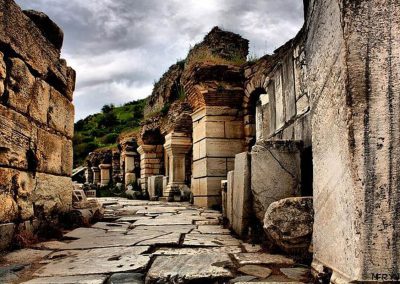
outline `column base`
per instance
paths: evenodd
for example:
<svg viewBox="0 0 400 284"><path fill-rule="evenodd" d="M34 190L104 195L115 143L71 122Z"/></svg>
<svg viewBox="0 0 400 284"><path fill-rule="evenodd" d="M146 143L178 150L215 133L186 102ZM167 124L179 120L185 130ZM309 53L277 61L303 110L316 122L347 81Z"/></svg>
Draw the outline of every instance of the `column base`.
<svg viewBox="0 0 400 284"><path fill-rule="evenodd" d="M181 201L181 191L182 187L186 184L182 183L174 183L172 184L168 184L166 188L163 193L163 198L166 198L168 202L169 201Z"/></svg>

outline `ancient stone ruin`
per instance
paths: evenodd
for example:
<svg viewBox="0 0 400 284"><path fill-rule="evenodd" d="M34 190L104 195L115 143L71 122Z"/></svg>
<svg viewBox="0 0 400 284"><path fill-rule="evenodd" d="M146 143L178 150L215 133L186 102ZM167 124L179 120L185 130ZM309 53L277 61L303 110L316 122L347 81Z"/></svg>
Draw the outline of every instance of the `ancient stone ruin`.
<svg viewBox="0 0 400 284"><path fill-rule="evenodd" d="M362 283L375 280L395 280L399 272L399 218L400 100L399 2L393 1L358 1L304 0L305 24L296 36L271 54L252 62L246 61L249 43L239 35L214 27L203 40L190 50L186 59L173 65L156 84L144 110L145 118L139 131L120 137L118 148L95 151L88 156L86 163L76 173L88 195L95 196L100 188L116 185L127 190L126 195L135 200L103 199L109 224L99 223L88 229L79 228L69 233L74 242L60 244L59 250L76 250L60 262L51 262L36 273L36 277L83 276L89 270L98 277L131 270L123 266L131 262L132 269L145 274L146 283L204 283L194 281L228 281L241 273L267 279L274 271L264 266L272 265L287 276L295 263L290 257L310 265L313 277L323 283ZM31 11L21 11L12 1L0 0L1 23L0 36L0 164L1 198L0 203L1 241L3 245L17 234L68 210L71 205L73 107L71 103L75 74L59 56L63 33L43 14ZM244 241L263 241L286 256L266 254L248 247ZM219 226L222 217L241 241L230 236L230 231ZM119 262L106 268L100 263L108 258ZM94 266L85 261L85 256L97 259ZM83 265L73 275L73 262ZM71 267L62 273L64 266Z"/></svg>
<svg viewBox="0 0 400 284"><path fill-rule="evenodd" d="M32 235L49 222L55 221L61 213L69 211L71 206L73 185L71 180L72 162L72 140L74 128L74 109L72 99L75 83L75 73L59 55L63 40L63 31L44 14L33 11L22 11L13 1L1 0L0 5L0 174L0 249L7 247L15 238Z"/></svg>

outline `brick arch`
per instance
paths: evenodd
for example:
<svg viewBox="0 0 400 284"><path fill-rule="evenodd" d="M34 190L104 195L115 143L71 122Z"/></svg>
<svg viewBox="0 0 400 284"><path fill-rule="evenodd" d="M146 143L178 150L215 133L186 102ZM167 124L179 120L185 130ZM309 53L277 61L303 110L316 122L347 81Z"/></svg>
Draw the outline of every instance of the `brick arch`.
<svg viewBox="0 0 400 284"><path fill-rule="evenodd" d="M253 77L245 83L245 92L243 100L243 108L245 111L252 107L251 103L252 101L252 96L258 94L256 93L263 89L266 94L267 87L270 80L269 77L263 74L258 74Z"/></svg>
<svg viewBox="0 0 400 284"><path fill-rule="evenodd" d="M263 74L257 74L245 83L245 92L242 105L244 113L244 125L246 145L249 151L254 144L256 135L255 117L255 112L256 104L261 94L267 94L267 87L270 80L268 77Z"/></svg>

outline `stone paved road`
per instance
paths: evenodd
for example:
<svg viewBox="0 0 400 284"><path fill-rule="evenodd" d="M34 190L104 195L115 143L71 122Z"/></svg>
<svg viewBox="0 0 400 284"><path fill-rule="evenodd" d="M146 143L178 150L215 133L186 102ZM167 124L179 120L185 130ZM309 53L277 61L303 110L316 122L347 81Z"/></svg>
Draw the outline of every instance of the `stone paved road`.
<svg viewBox="0 0 400 284"><path fill-rule="evenodd" d="M168 203L110 198L99 199L107 209L104 220L95 224L90 228L78 228L64 235L63 240L41 243L31 248L14 252L3 257L0 278L0 283L27 283L31 284L66 283L83 283L87 284L114 283L247 283L253 282L264 283L305 283L310 270L295 264L292 259L279 255L274 255L263 252L260 246L244 243L231 235L229 231L221 226L221 214L217 211L197 208L187 203Z"/></svg>

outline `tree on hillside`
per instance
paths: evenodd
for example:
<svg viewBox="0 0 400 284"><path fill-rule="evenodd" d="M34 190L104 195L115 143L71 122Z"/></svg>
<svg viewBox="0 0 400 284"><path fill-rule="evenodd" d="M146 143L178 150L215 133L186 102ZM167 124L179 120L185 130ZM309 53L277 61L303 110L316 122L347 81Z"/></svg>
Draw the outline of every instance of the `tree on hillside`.
<svg viewBox="0 0 400 284"><path fill-rule="evenodd" d="M102 112L105 114L111 112L115 107L115 105L113 104L107 104L109 105L104 105L102 108Z"/></svg>

